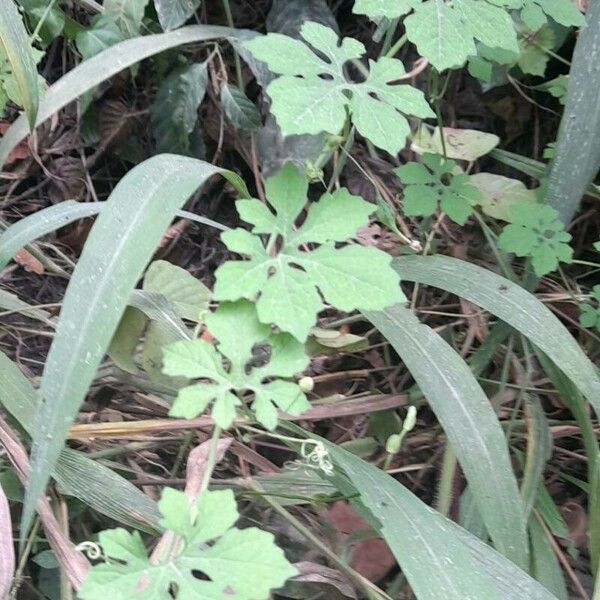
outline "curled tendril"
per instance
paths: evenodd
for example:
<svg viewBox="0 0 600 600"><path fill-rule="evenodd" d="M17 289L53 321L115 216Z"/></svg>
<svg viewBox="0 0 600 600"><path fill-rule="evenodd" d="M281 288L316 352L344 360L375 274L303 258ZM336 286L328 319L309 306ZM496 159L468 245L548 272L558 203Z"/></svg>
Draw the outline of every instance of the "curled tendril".
<svg viewBox="0 0 600 600"><path fill-rule="evenodd" d="M305 460L306 465L312 468L316 468L324 472L326 475L331 476L334 474L334 469L327 450L324 444L320 441L309 439L305 439L301 445L301 455Z"/></svg>
<svg viewBox="0 0 600 600"><path fill-rule="evenodd" d="M78 544L75 548L75 550L83 553L91 560L95 560L102 559L106 561L106 557L103 553L101 546L96 543L89 541L85 541Z"/></svg>

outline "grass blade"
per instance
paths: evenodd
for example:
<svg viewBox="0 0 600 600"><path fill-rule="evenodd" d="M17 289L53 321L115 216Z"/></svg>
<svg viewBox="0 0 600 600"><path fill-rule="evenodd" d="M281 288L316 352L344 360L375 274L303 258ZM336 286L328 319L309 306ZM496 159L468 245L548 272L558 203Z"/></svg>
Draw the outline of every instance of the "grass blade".
<svg viewBox="0 0 600 600"><path fill-rule="evenodd" d="M600 162L600 68L600 2L590 2L587 14L587 22L581 31L574 52L570 71L566 105L562 118L553 161L550 170L547 202L557 210L565 223L569 223L577 210L588 185L598 172Z"/></svg>
<svg viewBox="0 0 600 600"><path fill-rule="evenodd" d="M30 40L16 5L12 0L0 0L0 41L11 67L12 72L17 84L22 102L30 128L34 129L38 108L38 75L36 65L31 52Z"/></svg>
<svg viewBox="0 0 600 600"><path fill-rule="evenodd" d="M219 26L191 25L167 33L150 35L129 39L114 45L95 56L85 61L62 77L46 91L40 103L35 122L36 127L56 112L102 82L137 62L171 48L189 43L221 38L233 38L242 31ZM4 163L8 155L28 134L28 126L21 115L6 132L0 143L0 168Z"/></svg>
<svg viewBox="0 0 600 600"><path fill-rule="evenodd" d="M147 531L155 531L160 528L159 523L160 516L156 503L128 481L110 469L88 458L84 454L65 448L61 453L53 475L63 493L76 497L95 510L121 523ZM18 422L28 435L32 434L38 407L38 396L30 382L15 364L0 351L0 403Z"/></svg>
<svg viewBox="0 0 600 600"><path fill-rule="evenodd" d="M347 477L337 476L330 480L347 496L361 495L358 504L365 519L365 508L371 513L370 524L383 535L419 600L493 600L497 598L504 600L557 600L554 596L513 563L462 528L430 508L392 477L339 447L324 441L334 464L345 472Z"/></svg>
<svg viewBox="0 0 600 600"><path fill-rule="evenodd" d="M528 564L528 547L524 509L510 461L505 436L494 411L465 361L439 336L428 327L424 325L404 306L396 305L383 311L364 313L367 317L389 341L404 362L427 399L447 435L466 476L484 522L497 550L526 570Z"/></svg>
<svg viewBox="0 0 600 600"><path fill-rule="evenodd" d="M106 202L94 202L86 203L68 200L55 205L45 208L23 218L8 227L0 236L0 270L5 267L17 251L43 236L80 219L98 215L101 211ZM221 230L227 230L228 228L212 220L184 210L179 210L175 213L180 217Z"/></svg>
<svg viewBox="0 0 600 600"><path fill-rule="evenodd" d="M22 518L21 536L25 536L31 524L36 500L43 491L60 453L68 430L86 394L126 307L131 293L175 213L198 187L213 175L220 173L246 194L243 182L232 173L195 159L172 155L158 155L142 163L129 172L115 188L92 229L67 289L55 335L45 366L40 386L41 403L33 435L31 473L26 493Z"/></svg>
<svg viewBox="0 0 600 600"><path fill-rule="evenodd" d="M594 366L568 331L549 309L542 304L534 295L508 280L486 269L459 259L442 256L405 256L394 259L393 265L403 279L440 288L473 302L501 319L523 334L534 344L550 357L573 382L592 404L597 414L600 415L600 379Z"/></svg>
<svg viewBox="0 0 600 600"><path fill-rule="evenodd" d="M12 583L15 567L15 559L13 543L12 526L11 514L9 504L1 485L0 486L0 598L8 598L8 594Z"/></svg>
<svg viewBox="0 0 600 600"><path fill-rule="evenodd" d="M67 225L76 220L92 216L98 213L97 203L81 203L69 200L46 208L36 212L10 226L0 236L0 269L4 268L18 251L36 239Z"/></svg>
<svg viewBox="0 0 600 600"><path fill-rule="evenodd" d="M561 567L544 530L537 517L535 515L530 519L529 528L531 544L532 564L532 572L536 579L550 591L560 600L568 600L568 595L566 586Z"/></svg>

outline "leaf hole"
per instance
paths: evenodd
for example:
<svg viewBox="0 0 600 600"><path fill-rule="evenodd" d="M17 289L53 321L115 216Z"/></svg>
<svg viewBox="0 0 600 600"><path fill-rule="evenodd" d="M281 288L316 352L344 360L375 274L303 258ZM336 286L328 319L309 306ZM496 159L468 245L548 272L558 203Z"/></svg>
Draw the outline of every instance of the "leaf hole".
<svg viewBox="0 0 600 600"><path fill-rule="evenodd" d="M213 581L205 572L195 569L191 571L194 578L195 578L201 581L206 581L211 582Z"/></svg>

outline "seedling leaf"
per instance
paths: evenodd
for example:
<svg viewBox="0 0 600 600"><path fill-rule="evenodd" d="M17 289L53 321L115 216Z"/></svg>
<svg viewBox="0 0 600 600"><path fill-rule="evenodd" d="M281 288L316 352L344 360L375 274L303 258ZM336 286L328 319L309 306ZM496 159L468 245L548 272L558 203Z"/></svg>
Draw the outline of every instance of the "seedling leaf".
<svg viewBox="0 0 600 600"><path fill-rule="evenodd" d="M105 600L107 596L115 600L132 600L136 598L154 600L183 599L212 600L268 600L271 589L280 587L297 572L286 559L281 549L276 546L272 534L253 528L239 529L234 527L238 514L233 492L229 490L207 491L200 496L192 511L185 493L165 487L159 506L163 519L163 525L180 536L177 551L155 563L151 562L138 532L130 533L121 528L101 532L98 537L108 562L96 565L91 570L79 593L82 600ZM204 579L196 578L195 573L203 573ZM174 585L176 590L175 596L170 595Z"/></svg>
<svg viewBox="0 0 600 600"><path fill-rule="evenodd" d="M532 258L532 265L536 274L540 277L554 270L558 267L559 262L572 262L573 250L568 244L572 236L564 230L564 226L560 220L557 212L551 206L526 203L520 203L513 206L510 212L512 223L506 226L499 238L499 246L508 252L512 252L521 257L528 256Z"/></svg>
<svg viewBox="0 0 600 600"><path fill-rule="evenodd" d="M351 238L361 226L366 224L375 207L344 189L325 195L317 202L310 205L305 222L297 230L294 226L306 202L307 183L292 164L288 164L266 183L266 194L274 213L258 200L248 200L235 204L242 218L254 225L253 233L240 229L224 233L221 237L229 249L248 256L249 260L227 262L217 270L214 299L231 301L246 298L253 301L259 294L257 302L258 317L262 323L272 323L304 342L323 304L316 288L320 290L326 301L341 310L348 311L360 308L377 310L404 299L398 284L398 278L390 267L390 257L378 249L352 245L337 249L334 244ZM282 238L277 251L269 253L256 233ZM307 244L321 244L315 249L308 249Z"/></svg>
<svg viewBox="0 0 600 600"><path fill-rule="evenodd" d="M284 134L315 134L326 132L336 135L341 131L349 113L358 131L376 145L395 155L401 150L410 131L405 114L426 118L434 116L421 91L408 85L391 85L405 75L404 65L398 60L384 57L370 63L370 72L365 82L355 83L347 78L343 69L346 62L358 59L366 52L363 43L351 38L344 38L339 44L337 34L331 29L315 22L306 22L299 31L305 42L276 33L254 38L244 44L256 58L265 62L273 72L281 76L268 84L267 91L272 100L271 110Z"/></svg>
<svg viewBox="0 0 600 600"><path fill-rule="evenodd" d="M287 333L273 333L270 327L259 322L253 303L242 300L235 303L222 303L217 310L206 317L206 323L209 331L218 341L216 347L205 340L179 341L164 348L163 371L168 375L205 380L181 389L169 414L177 417L192 418L201 413L212 403L212 415L218 425L226 429L231 425L236 415L236 408L242 404L241 397L244 393L251 392L255 395L252 408L258 421L271 431L277 424L277 407L289 414L298 415L311 407L306 398L296 383L282 379L291 377L305 369L309 360L302 344Z"/></svg>
<svg viewBox="0 0 600 600"><path fill-rule="evenodd" d="M452 160L447 160L438 155L426 154L423 157L423 164L411 162L398 168L394 171L400 179L406 186L404 193L404 211L407 215L430 216L439 208L447 214L452 220L461 225L465 224L472 211L472 206L481 200L482 196L478 188L471 183L469 176L463 173L457 173L457 164Z"/></svg>

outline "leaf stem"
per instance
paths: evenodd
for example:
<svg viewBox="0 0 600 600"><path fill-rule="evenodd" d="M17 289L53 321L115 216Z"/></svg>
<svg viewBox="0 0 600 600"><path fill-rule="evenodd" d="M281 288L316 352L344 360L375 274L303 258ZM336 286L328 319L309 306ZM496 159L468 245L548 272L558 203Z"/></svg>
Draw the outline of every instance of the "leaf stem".
<svg viewBox="0 0 600 600"><path fill-rule="evenodd" d="M206 464L198 494L198 497L207 490L215 467L218 450L218 444L222 431L221 426L215 425L211 437L209 451Z"/></svg>
<svg viewBox="0 0 600 600"><path fill-rule="evenodd" d="M238 53L234 50L235 58L235 63L237 82L239 88L243 91L244 87L244 83L240 58ZM235 29L230 5L229 0L222 0L222 2L226 17L229 28Z"/></svg>

